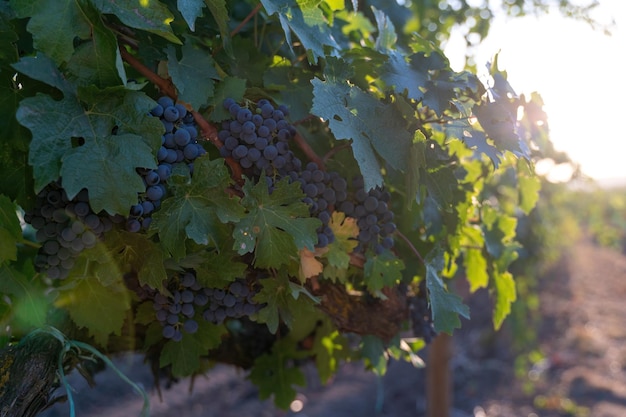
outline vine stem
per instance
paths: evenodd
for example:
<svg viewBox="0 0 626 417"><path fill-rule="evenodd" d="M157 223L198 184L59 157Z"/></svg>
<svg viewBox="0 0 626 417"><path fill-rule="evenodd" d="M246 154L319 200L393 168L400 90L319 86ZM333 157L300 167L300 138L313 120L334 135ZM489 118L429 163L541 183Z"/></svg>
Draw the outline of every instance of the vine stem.
<svg viewBox="0 0 626 417"><path fill-rule="evenodd" d="M408 245L411 250L417 257L421 262L422 264L426 265L426 263L423 257L408 238L408 237L398 230L396 230L395 233L397 235Z"/></svg>
<svg viewBox="0 0 626 417"><path fill-rule="evenodd" d="M318 166L320 170L325 170L325 163L323 159L318 155L316 153L311 147L307 141L298 133L294 137L294 141L298 146L304 153L310 161L315 162Z"/></svg>
<svg viewBox="0 0 626 417"><path fill-rule="evenodd" d="M232 37L238 33L243 27L247 23L260 11L263 6L262 3L259 2L251 12L231 31L230 36Z"/></svg>
<svg viewBox="0 0 626 417"><path fill-rule="evenodd" d="M162 93L174 99L175 100L177 96L176 90L171 81L164 79L147 67L135 57L123 48L120 48L120 52L122 59L134 68L159 88Z"/></svg>

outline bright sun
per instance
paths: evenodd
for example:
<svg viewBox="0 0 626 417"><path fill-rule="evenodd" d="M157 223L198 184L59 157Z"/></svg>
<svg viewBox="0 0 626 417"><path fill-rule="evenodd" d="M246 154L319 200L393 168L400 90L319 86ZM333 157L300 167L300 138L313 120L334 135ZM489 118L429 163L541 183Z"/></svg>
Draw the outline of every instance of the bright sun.
<svg viewBox="0 0 626 417"><path fill-rule="evenodd" d="M557 149L565 151L576 162L580 164L584 173L596 179L626 177L626 129L621 129L621 122L626 119L624 104L626 97L625 67L626 53L626 3L622 0L601 0L597 16L600 21L615 19L616 26L611 37L593 29L586 23L563 18L555 12L541 18L528 17L513 19L498 18L493 22L491 34L480 47L475 59L479 65L488 61L499 51L499 68L508 72L509 81L518 94L538 91L543 98L550 126L551 138ZM454 68L459 69L462 64L457 51L458 44L453 39L445 50Z"/></svg>

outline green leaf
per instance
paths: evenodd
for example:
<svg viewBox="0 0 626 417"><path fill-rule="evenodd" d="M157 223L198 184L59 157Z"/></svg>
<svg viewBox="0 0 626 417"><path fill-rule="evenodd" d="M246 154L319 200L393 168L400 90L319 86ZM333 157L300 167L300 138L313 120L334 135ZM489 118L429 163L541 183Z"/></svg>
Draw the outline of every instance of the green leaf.
<svg viewBox="0 0 626 417"><path fill-rule="evenodd" d="M505 318L511 313L511 304L517 299L515 283L512 275L508 271L503 273L495 273L494 276L495 294L496 302L494 308L494 312L493 323L496 330L500 328Z"/></svg>
<svg viewBox="0 0 626 417"><path fill-rule="evenodd" d="M527 215L531 212L539 200L541 187L541 181L535 176L522 172L518 172L519 205L520 209Z"/></svg>
<svg viewBox="0 0 626 417"><path fill-rule="evenodd" d="M335 75L327 75L326 82L316 78L312 80L314 97L312 112L316 115L328 120L330 129L337 140L346 139L352 139L352 147L355 158L364 177L366 189L371 189L383 185L381 166L377 160L376 153L382 157L393 169L404 171L408 165L408 156L410 152L411 136L404 126L404 121L398 112L394 110L393 105L382 104L377 98L348 83L345 79L335 79Z"/></svg>
<svg viewBox="0 0 626 417"><path fill-rule="evenodd" d="M175 19L166 6L158 1L145 2L141 0L92 0L92 2L102 13L115 15L126 25L134 28L147 31L158 35L175 44L183 44L171 30L170 23Z"/></svg>
<svg viewBox="0 0 626 417"><path fill-rule="evenodd" d="M33 36L34 47L50 57L58 64L68 61L74 51L74 42L76 38L85 39L90 36L90 28L80 10L79 2L72 0L12 0L11 5L20 19L30 17L27 28Z"/></svg>
<svg viewBox="0 0 626 417"><path fill-rule="evenodd" d="M0 294L8 295L12 300L14 319L16 324L18 323L28 330L31 326L38 327L44 325L50 306L50 304L46 297L47 289L38 285L39 276L35 274L32 264L28 263L18 264L14 263L8 264L0 264Z"/></svg>
<svg viewBox="0 0 626 417"><path fill-rule="evenodd" d="M426 283L429 294L429 298L431 306L434 325L436 331L452 334L453 330L461 326L459 315L469 319L469 310L467 306L462 303L462 299L457 295L447 291L443 282L438 273L443 270L444 264L443 252L439 249L435 249L428 257L426 263Z"/></svg>
<svg viewBox="0 0 626 417"><path fill-rule="evenodd" d="M209 104L213 106L213 109L210 115L210 120L213 122L218 122L227 119L231 117L227 109L224 108L223 103L226 98L231 98L237 102L241 101L244 95L246 88L246 80L241 78L233 77L225 77L216 87L214 96L209 99Z"/></svg>
<svg viewBox="0 0 626 417"><path fill-rule="evenodd" d="M404 263L391 252L388 250L378 255L367 258L364 267L364 281L370 291L376 293L386 287L391 287L398 283L402 277L402 270L404 270Z"/></svg>
<svg viewBox="0 0 626 417"><path fill-rule="evenodd" d="M65 94L75 94L76 88L72 83L68 81L58 69L54 61L44 54L39 52L34 56L27 56L23 57L16 63L11 66L15 69L31 78L42 82L56 88Z"/></svg>
<svg viewBox="0 0 626 417"><path fill-rule="evenodd" d="M498 211L494 208L487 206L482 206L483 231L487 250L495 259L501 258L506 252L508 247L516 234L517 218L505 214Z"/></svg>
<svg viewBox="0 0 626 417"><path fill-rule="evenodd" d="M204 0L218 26L222 40L222 43L226 51L232 56L232 51L230 33L228 24L229 22L229 16L228 11L226 7L226 0Z"/></svg>
<svg viewBox="0 0 626 417"><path fill-rule="evenodd" d="M257 321L266 324L271 333L276 333L280 324L281 320L290 328L298 324L297 317L302 315L313 314L311 298L300 298L301 288L294 288L294 284L290 282L286 275L280 274L278 276L266 278L260 281L262 287L260 291L255 295L254 300L260 304L266 305L259 311Z"/></svg>
<svg viewBox="0 0 626 417"><path fill-rule="evenodd" d="M259 389L259 399L266 399L273 395L275 404L282 409L287 409L297 394L292 385L304 386L306 382L304 375L301 370L292 364L292 358L288 356L288 350L286 353L284 345L288 339L282 339L275 343L271 354L264 354L255 359L254 365L250 373L249 378Z"/></svg>
<svg viewBox="0 0 626 417"><path fill-rule="evenodd" d="M388 59L381 70L381 77L387 85L394 86L396 91L400 93L406 92L408 97L415 100L420 100L425 96L422 90L425 86L428 79L428 74L420 71L410 65L402 54L395 50L389 52Z"/></svg>
<svg viewBox="0 0 626 417"><path fill-rule="evenodd" d="M373 370L374 373L380 376L384 375L386 372L388 359L384 342L378 337L371 335L366 335L362 337L361 350L362 355L368 368Z"/></svg>
<svg viewBox="0 0 626 417"><path fill-rule="evenodd" d="M397 38L395 28L392 21L381 11L373 8L373 12L377 22L378 35L375 46L378 51L392 50L396 48Z"/></svg>
<svg viewBox="0 0 626 417"><path fill-rule="evenodd" d="M321 10L317 7L301 9L295 0L260 0L270 16L277 13L288 44L293 50L293 41L291 35L292 30L304 46L311 54L310 61L317 64L318 58L325 56L325 47L329 46L334 49L340 49L333 36Z"/></svg>
<svg viewBox="0 0 626 417"><path fill-rule="evenodd" d="M319 376L320 380L323 384L327 383L330 379L337 371L339 367L340 360L347 356L347 351L348 348L346 339L339 333L328 318L324 318L315 330L315 339L310 353L315 357L316 370Z"/></svg>
<svg viewBox="0 0 626 417"><path fill-rule="evenodd" d="M141 285L147 285L158 290L163 290L163 283L167 280L167 276L164 266L164 255L159 245L145 235L138 233L133 233L121 230L112 230L106 233L105 243L111 253L116 254L115 258L119 265L137 272L137 276Z"/></svg>
<svg viewBox="0 0 626 417"><path fill-rule="evenodd" d="M4 195L0 194L0 265L6 261L13 261L17 260L17 243L22 240L22 232L19 220L17 216L17 207L9 198Z"/></svg>
<svg viewBox="0 0 626 417"><path fill-rule="evenodd" d="M350 261L350 255L358 243L357 237L359 232L359 229L355 218L346 218L345 214L338 211L334 211L331 218L330 226L336 239L328 246L328 252L325 256L328 260L330 266L342 269L348 269Z"/></svg>
<svg viewBox="0 0 626 417"><path fill-rule="evenodd" d="M131 306L131 297L127 288L123 285L121 276L118 276L118 281L113 284L104 286L94 275L76 280L74 286L61 292L57 300L56 305L61 308L67 310L73 321L80 327L86 328L100 346L106 346L110 334L120 335L123 325Z"/></svg>
<svg viewBox="0 0 626 417"><path fill-rule="evenodd" d="M302 248L313 250L317 240L317 234L316 230L321 224L319 220L310 217L308 206L300 200L304 197L299 182L289 183L288 178L276 183L273 192L269 194L265 178L261 178L255 185L252 180L247 180L243 187L245 195L241 202L248 211L247 215L236 225L233 235L235 242L234 248L241 255L255 251L254 265L260 268L278 268L289 263L298 257L298 250Z"/></svg>
<svg viewBox="0 0 626 417"><path fill-rule="evenodd" d="M177 0L177 8L187 23L191 31L195 31L195 22L198 17L202 16L202 10L204 6L203 0Z"/></svg>
<svg viewBox="0 0 626 417"><path fill-rule="evenodd" d="M176 342L170 339L163 347L160 358L160 367L171 365L172 374L176 377L184 377L189 376L197 372L201 367L201 358L206 356L208 351L219 346L223 337L228 331L222 326L218 326L202 320L198 320L199 328L196 334L192 334L183 333L182 341Z"/></svg>
<svg viewBox="0 0 626 417"><path fill-rule="evenodd" d="M234 259L234 253L227 251L221 251L219 252L210 252L202 254L202 261L199 265L195 267L197 281L204 287L213 288L223 288L230 283L245 276L245 272L248 267L247 263L239 262Z"/></svg>
<svg viewBox="0 0 626 417"><path fill-rule="evenodd" d="M214 79L220 79L215 68L213 59L208 51L202 49L188 40L182 48L182 58L179 62L176 56L175 48L171 45L168 49L168 71L179 93L178 98L183 101L189 103L194 109L198 110L206 105L208 101L214 94Z"/></svg>
<svg viewBox="0 0 626 417"><path fill-rule="evenodd" d="M486 288L489 281L489 275L487 271L487 262L480 249L475 249L471 248L466 250L464 257L464 264L466 271L468 281L470 285L470 292L474 292L480 288Z"/></svg>
<svg viewBox="0 0 626 417"><path fill-rule="evenodd" d="M86 141L95 140L99 142L99 149L106 148L111 132L116 125L119 133L137 133L151 149L151 153L155 153L160 144L163 127L157 118L147 115L154 106L154 102L141 92L129 91L122 87L109 88L102 90L95 87L80 88L77 96L70 95L68 90L61 102L44 95L23 99L16 114L17 120L32 132L33 137L30 147L29 162L33 167L35 183L35 191L38 192L49 183L57 180L61 174L61 160L68 153L73 152L72 138L82 138ZM111 205L122 207L124 203L111 201ZM155 159L153 154L148 166L155 165ZM107 172L98 172L98 177L102 178ZM81 101L88 107L83 109ZM56 77L52 77L51 81L55 82ZM142 152L147 149L142 146ZM127 208L122 213L126 214Z"/></svg>
<svg viewBox="0 0 626 417"><path fill-rule="evenodd" d="M176 259L184 257L186 253L185 241L189 238L202 245L214 244L219 245L221 223L236 222L244 215L243 209L239 204L237 199L228 195L226 189L231 183L231 179L222 159L210 161L208 155L198 158L194 163L194 175L190 182L169 187L174 195L164 200L160 209L153 216L152 228L158 231L162 246Z"/></svg>
<svg viewBox="0 0 626 417"><path fill-rule="evenodd" d="M102 18L98 11L88 2L83 3L77 2L80 11L90 27L91 39L87 42L81 43L76 49L75 53L68 62L68 70L78 79L78 83L82 85L88 85L92 84L102 88L108 86L126 84L126 75L119 50L117 39L113 32L103 23Z"/></svg>
<svg viewBox="0 0 626 417"><path fill-rule="evenodd" d="M130 134L111 136L96 139L86 140L84 145L72 149L66 152L62 160L61 176L63 180L63 186L70 200L84 188L88 189L91 208L97 213L104 210L110 214L121 214L125 215L133 204L137 204L138 194L145 191L145 185L140 175L136 172L136 168L156 168L156 164L151 150L143 141L141 137Z"/></svg>

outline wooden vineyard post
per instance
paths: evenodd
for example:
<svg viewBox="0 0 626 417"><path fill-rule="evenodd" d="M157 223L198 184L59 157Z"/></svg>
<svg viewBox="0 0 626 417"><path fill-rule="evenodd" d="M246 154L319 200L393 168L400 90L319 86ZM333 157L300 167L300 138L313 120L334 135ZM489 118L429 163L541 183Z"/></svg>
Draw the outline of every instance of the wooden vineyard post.
<svg viewBox="0 0 626 417"><path fill-rule="evenodd" d="M433 341L429 350L427 366L426 370L427 374L426 395L427 399L427 417L449 417L452 400L451 395L451 377L449 367L449 363L451 352L451 338L448 334L440 333Z"/></svg>

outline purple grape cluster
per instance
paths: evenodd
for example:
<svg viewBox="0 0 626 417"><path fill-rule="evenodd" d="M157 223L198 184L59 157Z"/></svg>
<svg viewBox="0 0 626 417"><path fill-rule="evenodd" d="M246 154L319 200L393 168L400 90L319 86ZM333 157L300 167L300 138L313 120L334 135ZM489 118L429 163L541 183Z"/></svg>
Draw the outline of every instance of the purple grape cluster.
<svg viewBox="0 0 626 417"><path fill-rule="evenodd" d="M205 288L204 292L210 299L208 306L203 313L203 318L207 321L218 324L229 318L239 318L253 315L262 307L253 300L254 295L256 295L256 291L250 287L245 279L240 278L232 282L226 289Z"/></svg>
<svg viewBox="0 0 626 417"><path fill-rule="evenodd" d="M74 264L77 257L84 249L94 247L105 232L111 229L118 217L112 217L105 213L95 214L90 207L87 190L83 190L70 200L59 182L48 184L37 196L34 207L25 213L24 218L36 231L35 238L41 245L35 260L35 267L40 272L45 272L50 279L62 279L67 277Z"/></svg>
<svg viewBox="0 0 626 417"><path fill-rule="evenodd" d="M222 128L218 133L218 137L224 145L220 148L221 156L226 157L231 157L238 162L245 172L255 177L259 177L263 171L266 175L284 177L288 172L301 170L301 162L289 148L289 142L297 131L285 118L288 114L287 108L283 105L276 108L266 99L262 99L248 108L242 107L229 97L223 101L223 107L229 111L232 119L222 122Z"/></svg>
<svg viewBox="0 0 626 417"><path fill-rule="evenodd" d="M396 228L393 222L393 215L388 206L391 193L376 188L366 193L362 178L355 179L352 184L356 191L350 194L348 190L348 183L339 173L323 171L315 162L309 162L305 167L289 148L289 142L297 132L285 119L289 112L283 105L276 108L267 100L263 99L247 107L243 107L230 98L223 101L223 107L229 111L231 119L223 122L218 136L224 145L220 150L222 157L231 157L238 161L245 172L258 178L262 172L266 173L270 192L274 182L270 179L280 179L287 176L292 181L298 181L305 196L303 202L308 203L311 217L316 217L323 223L317 231L318 242L316 247L322 248L333 242L335 237L329 224L333 210L343 211L347 216L357 218L359 231L357 251L364 252L371 247L377 254L392 248L394 243L391 236Z"/></svg>
<svg viewBox="0 0 626 417"><path fill-rule="evenodd" d="M339 205L339 210L343 212L348 216L357 219L357 224L359 228L358 240L358 244L355 251L360 252L365 252L368 248L372 248L375 253L379 254L393 247L394 241L392 236L396 229L393 212L389 208L389 203L391 195L388 191L377 188L371 189L369 192L364 189L363 177L358 177L353 180L353 186L356 190L352 199L348 199Z"/></svg>
<svg viewBox="0 0 626 417"><path fill-rule="evenodd" d="M199 327L198 320L201 319L218 325L228 318L239 318L252 315L260 309L259 305L254 302L253 297L256 293L249 286L245 279L238 279L234 281L226 288L207 288L198 283L194 270L190 270L172 277L169 281L169 290L171 295L156 293L153 300L153 306L158 321L162 327L162 334L164 338L180 341L185 333L192 334L197 332Z"/></svg>
<svg viewBox="0 0 626 417"><path fill-rule="evenodd" d="M149 229L151 221L151 214L160 207L161 201L167 192L166 183L171 174L174 164L186 164L191 174L193 170L193 160L207 152L198 142L198 131L192 114L181 104L175 104L171 98L164 96L157 99L157 106L151 110L151 115L159 118L165 128L165 132L161 139L161 146L157 154L158 165L157 169L139 169L138 173L142 176L146 187L145 192L139 196L138 203L131 207L126 225L127 231L136 232Z"/></svg>
<svg viewBox="0 0 626 417"><path fill-rule="evenodd" d="M318 235L318 240L317 247L322 248L333 242L335 238L334 234L329 225L332 213L336 207L345 201L348 197L347 188L347 181L341 177L339 173L334 172L321 171L316 163L310 161L303 170L295 175L292 173L292 179L300 182L304 193L307 196L302 200L309 205L309 209L312 217L316 217L323 223L317 231Z"/></svg>

